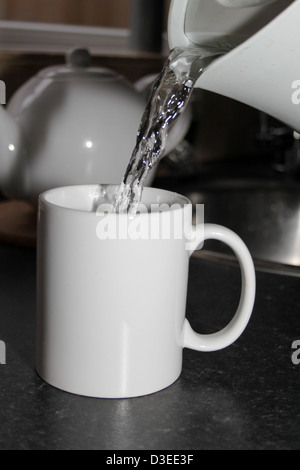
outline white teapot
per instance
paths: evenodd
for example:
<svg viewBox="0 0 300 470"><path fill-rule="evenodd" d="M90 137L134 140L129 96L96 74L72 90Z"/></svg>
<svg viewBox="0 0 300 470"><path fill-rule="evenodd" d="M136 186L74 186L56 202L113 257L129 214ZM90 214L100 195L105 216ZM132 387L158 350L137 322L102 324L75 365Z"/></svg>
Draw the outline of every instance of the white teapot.
<svg viewBox="0 0 300 470"><path fill-rule="evenodd" d="M9 198L25 199L36 204L40 193L50 188L68 185L102 183L117 184L121 182L135 144L138 129L145 107L145 96L119 75L108 69L90 67L90 56L88 51L83 49L74 49L67 55L67 64L44 69L22 86L11 99L6 111L0 105L0 191ZM173 132L167 151L176 146L184 136L189 124L185 119L185 125L179 124ZM145 184L150 185L154 176L152 172Z"/></svg>

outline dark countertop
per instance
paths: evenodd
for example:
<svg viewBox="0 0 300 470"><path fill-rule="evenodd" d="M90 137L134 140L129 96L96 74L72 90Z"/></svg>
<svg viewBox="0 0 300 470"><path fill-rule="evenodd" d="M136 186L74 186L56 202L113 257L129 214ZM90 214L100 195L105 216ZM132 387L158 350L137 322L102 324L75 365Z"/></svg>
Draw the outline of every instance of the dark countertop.
<svg viewBox="0 0 300 470"><path fill-rule="evenodd" d="M44 383L35 372L35 250L0 245L0 339L6 343L6 365L0 365L0 449L53 449L150 450L253 449L300 449L300 367L292 363L292 342L300 338L300 278L261 272L257 272L257 298L254 312L247 330L235 344L223 351L205 354L185 349L182 376L172 387L153 395L136 399L118 400L104 400L79 397L58 390ZM238 301L240 276L238 266L191 258L187 315L194 327L200 332L210 332L225 325Z"/></svg>

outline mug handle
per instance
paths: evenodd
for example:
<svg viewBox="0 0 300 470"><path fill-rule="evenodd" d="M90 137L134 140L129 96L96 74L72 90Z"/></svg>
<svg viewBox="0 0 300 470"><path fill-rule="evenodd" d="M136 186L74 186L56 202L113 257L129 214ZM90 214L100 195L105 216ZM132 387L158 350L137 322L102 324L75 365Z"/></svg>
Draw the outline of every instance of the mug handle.
<svg viewBox="0 0 300 470"><path fill-rule="evenodd" d="M245 329L250 319L255 301L256 285L256 281L255 270L252 258L247 247L237 234L226 228L218 225L210 224L204 224L204 227L200 225L196 227L196 232L202 233L203 241L198 239L191 245L190 256L204 240L212 239L221 241L228 245L234 252L238 259L240 265L242 277L242 285L240 301L238 308L233 318L227 326L219 332L211 334L203 335L196 333L191 327L187 319L185 319L183 330L183 347L205 352L217 351L227 347L236 341Z"/></svg>

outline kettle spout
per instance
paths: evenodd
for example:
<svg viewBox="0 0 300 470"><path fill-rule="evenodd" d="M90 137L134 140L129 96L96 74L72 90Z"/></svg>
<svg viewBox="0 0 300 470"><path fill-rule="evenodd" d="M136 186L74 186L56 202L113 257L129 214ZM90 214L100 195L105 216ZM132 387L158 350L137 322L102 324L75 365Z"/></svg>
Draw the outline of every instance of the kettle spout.
<svg viewBox="0 0 300 470"><path fill-rule="evenodd" d="M21 131L17 123L4 108L3 106L0 106L0 130L1 134L0 145L0 190L6 197L13 198L23 198L25 195L26 180L25 171L25 158L24 143L22 138Z"/></svg>

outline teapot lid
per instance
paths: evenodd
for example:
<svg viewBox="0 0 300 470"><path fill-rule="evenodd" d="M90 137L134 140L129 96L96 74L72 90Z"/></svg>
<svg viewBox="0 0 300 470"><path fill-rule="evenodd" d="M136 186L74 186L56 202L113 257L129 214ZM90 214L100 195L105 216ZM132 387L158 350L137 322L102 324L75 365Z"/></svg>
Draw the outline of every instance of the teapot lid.
<svg viewBox="0 0 300 470"><path fill-rule="evenodd" d="M118 79L121 77L117 73L107 68L94 67L90 67L91 59L89 51L83 48L74 48L67 52L66 57L66 64L62 65L48 67L40 71L37 75L38 78L43 79L53 79L64 80L80 78L88 79L107 80Z"/></svg>

